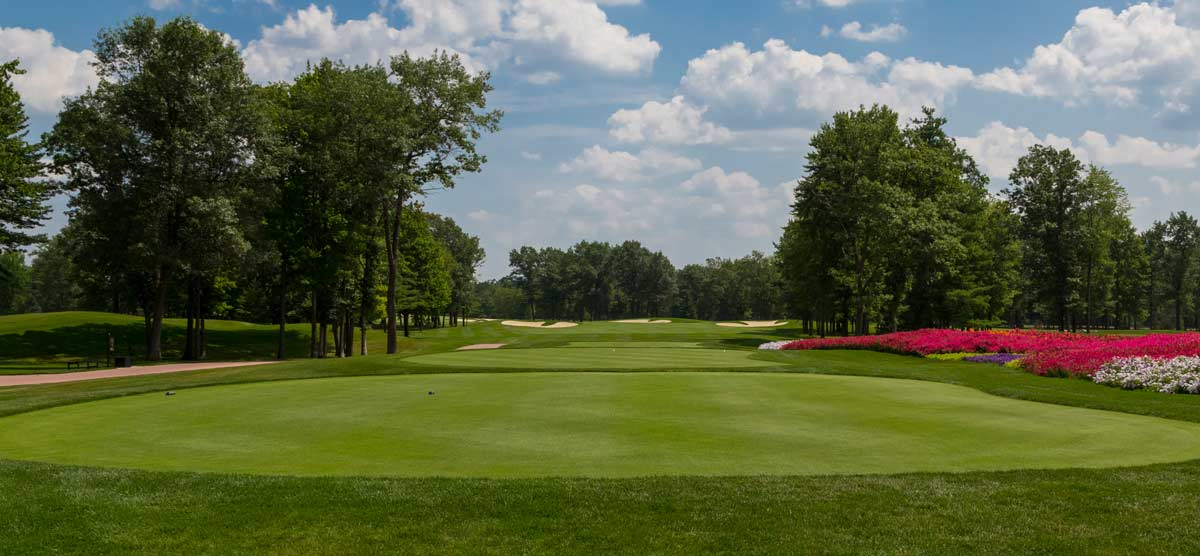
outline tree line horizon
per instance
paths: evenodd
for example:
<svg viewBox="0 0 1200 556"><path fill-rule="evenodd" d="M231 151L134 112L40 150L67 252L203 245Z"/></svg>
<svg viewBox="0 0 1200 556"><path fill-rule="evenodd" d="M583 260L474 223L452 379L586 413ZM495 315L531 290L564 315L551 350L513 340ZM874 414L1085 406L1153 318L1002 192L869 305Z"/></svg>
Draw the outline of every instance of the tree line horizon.
<svg viewBox="0 0 1200 556"><path fill-rule="evenodd" d="M616 243L583 240L568 249L524 246L509 253L510 275L481 282L474 276L485 255L478 238L465 233L452 219L424 211L422 195L454 187L457 176L481 171L487 158L475 149L482 134L498 132L502 112L487 108L490 74L469 72L456 56L440 52L422 59L403 54L373 65L348 66L333 60L318 60L290 82L252 84L236 50L222 34L183 17L160 23L141 16L98 34L95 47L99 86L65 102L53 129L36 142L28 141L28 119L10 78L21 71L17 61L0 64L0 313L85 307L141 315L146 319L146 359L160 359L162 322L168 314L187 318L185 359L205 357L205 318L232 318L279 324L278 357L283 358L287 322L310 324L310 357L347 356L366 353L365 332L378 326L387 331L387 353L397 352L397 335L411 326L459 325L466 315L575 320L660 316L714 320L795 319L806 334L825 335L932 327L1183 328L1200 326L1200 224L1182 210L1140 232L1132 225L1126 191L1106 169L1080 162L1069 150L1037 145L1020 158L999 196L988 192L988 178L944 130L947 120L930 108L903 126L896 112L879 105L836 113L812 136L788 221L774 251L677 267L665 256L632 240ZM49 241L25 232L46 218L51 195L71 194L68 225ZM18 247L41 244L28 268Z"/></svg>

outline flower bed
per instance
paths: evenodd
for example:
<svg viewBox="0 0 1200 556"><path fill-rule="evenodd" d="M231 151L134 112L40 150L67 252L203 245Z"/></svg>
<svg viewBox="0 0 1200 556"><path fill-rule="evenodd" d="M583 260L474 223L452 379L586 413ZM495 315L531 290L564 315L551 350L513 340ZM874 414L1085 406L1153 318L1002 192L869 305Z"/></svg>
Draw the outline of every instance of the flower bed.
<svg viewBox="0 0 1200 556"><path fill-rule="evenodd" d="M1155 334L1140 336L1087 335L1053 332L1017 330L989 331L966 331L943 329L925 329L916 331L867 336L796 340L782 345L778 349L791 350L830 349L861 349L893 353L927 356L933 354L969 353L984 354L1024 354L1019 366L1030 372L1041 375L1092 375L1104 364L1116 358L1146 356L1157 359L1181 356L1200 356L1200 333L1168 334Z"/></svg>
<svg viewBox="0 0 1200 556"><path fill-rule="evenodd" d="M1103 364L1092 377L1095 382L1130 389L1150 389L1165 393L1200 393L1200 357L1181 356L1172 358L1128 357L1117 358Z"/></svg>

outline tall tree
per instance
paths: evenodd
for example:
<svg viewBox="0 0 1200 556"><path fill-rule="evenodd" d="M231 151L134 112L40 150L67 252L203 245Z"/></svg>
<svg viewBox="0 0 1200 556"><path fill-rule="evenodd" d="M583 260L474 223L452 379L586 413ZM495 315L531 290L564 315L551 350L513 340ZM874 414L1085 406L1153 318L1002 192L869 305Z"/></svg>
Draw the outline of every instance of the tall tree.
<svg viewBox="0 0 1200 556"><path fill-rule="evenodd" d="M1164 284L1167 290L1168 299L1173 306L1173 327L1177 330L1183 330L1185 326L1184 318L1192 301L1191 282L1200 270L1197 266L1197 252L1200 248L1200 226L1195 218L1185 212L1181 211L1172 214L1166 221L1164 238L1165 250L1162 262L1164 271Z"/></svg>
<svg viewBox="0 0 1200 556"><path fill-rule="evenodd" d="M884 106L874 107L835 114L832 122L824 124L811 140L812 151L807 155L806 175L797 185L793 216L801 233L813 237L818 244L833 247L812 253L831 257L818 263L838 287L834 295L839 295L843 318L850 320L856 333L867 334L872 316L888 299L888 279L891 259L900 245L900 224L911 203L909 196L890 175L889 168L903 140L896 113ZM833 315L826 314L823 318L832 320Z"/></svg>
<svg viewBox="0 0 1200 556"><path fill-rule="evenodd" d="M433 236L453 258L455 263L450 270L451 286L451 299L450 303L451 325L456 325L459 319L465 317L475 290L476 272L485 259L485 251L480 245L479 238L465 233L451 218L431 213L426 213Z"/></svg>
<svg viewBox="0 0 1200 556"><path fill-rule="evenodd" d="M187 18L178 18L161 25L150 17L137 17L119 27L101 32L95 42L96 70L101 79L96 89L68 102L48 141L58 172L65 175L68 188L84 193L75 198L78 207L100 213L99 217L122 218L123 235L112 239L125 244L127 264L136 264L144 274L142 304L148 319L146 359L162 359L161 333L169 289L183 275L185 265L195 265L191 240L181 227L192 210L223 198L236 207L246 195L243 172L254 160L253 148L261 122L250 83L235 45L223 35ZM129 210L108 212L120 204Z"/></svg>
<svg viewBox="0 0 1200 556"><path fill-rule="evenodd" d="M1004 190L1011 205L1020 218L1019 233L1027 244L1025 268L1039 297L1051 307L1057 325L1061 331L1068 326L1068 312L1071 307L1072 295L1080 281L1079 265L1080 243L1080 215L1086 190L1086 184L1083 166L1070 150L1037 145L1021 158L1009 178L1011 188Z"/></svg>
<svg viewBox="0 0 1200 556"><path fill-rule="evenodd" d="M16 60L0 64L0 252L34 242L39 238L23 231L35 226L47 216L49 209L47 202L53 191L51 183L36 179L42 176L41 150L39 146L28 141L28 120L20 96L13 86L12 76L24 74Z"/></svg>
<svg viewBox="0 0 1200 556"><path fill-rule="evenodd" d="M395 90L395 110L387 112L393 117L397 157L392 158L391 172L384 176L386 191L381 208L387 263L387 354L397 352L396 322L402 236L403 211L413 196L425 192L427 187L452 188L458 176L464 173L478 172L487 158L476 151L476 143L483 133L497 131L502 113L497 110L487 111L487 93L492 90L487 73L473 74L466 69L457 55L440 52L426 58L414 58L406 53L392 58L389 67Z"/></svg>
<svg viewBox="0 0 1200 556"><path fill-rule="evenodd" d="M1079 246L1077 250L1082 276L1082 300L1085 328L1090 331L1096 309L1096 291L1105 289L1115 269L1112 256L1113 245L1121 233L1129 228L1128 212L1131 208L1125 191L1108 172L1095 166L1090 166L1080 197Z"/></svg>

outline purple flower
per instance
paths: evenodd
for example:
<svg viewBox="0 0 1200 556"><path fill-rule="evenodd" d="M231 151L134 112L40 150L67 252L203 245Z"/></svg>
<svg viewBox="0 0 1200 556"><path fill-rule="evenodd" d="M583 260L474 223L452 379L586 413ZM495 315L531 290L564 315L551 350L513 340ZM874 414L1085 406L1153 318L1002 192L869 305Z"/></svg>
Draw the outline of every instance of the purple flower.
<svg viewBox="0 0 1200 556"><path fill-rule="evenodd" d="M999 365L1003 365L1022 358L1024 354L1002 353L998 353L992 354L970 356L963 358L964 361L986 363L991 363Z"/></svg>

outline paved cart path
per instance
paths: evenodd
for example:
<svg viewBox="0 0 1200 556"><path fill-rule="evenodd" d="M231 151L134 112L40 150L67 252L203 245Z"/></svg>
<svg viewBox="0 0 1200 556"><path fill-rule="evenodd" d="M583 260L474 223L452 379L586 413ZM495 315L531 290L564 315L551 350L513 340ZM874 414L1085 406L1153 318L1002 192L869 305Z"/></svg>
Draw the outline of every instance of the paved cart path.
<svg viewBox="0 0 1200 556"><path fill-rule="evenodd" d="M110 378L191 371L234 367L261 365L275 363L274 361L258 361L254 362L206 362L171 364L89 371L48 374L13 375L0 375L0 387L60 383Z"/></svg>

